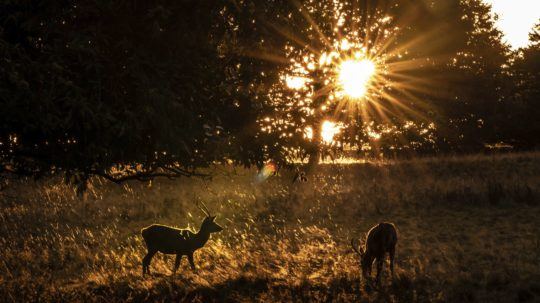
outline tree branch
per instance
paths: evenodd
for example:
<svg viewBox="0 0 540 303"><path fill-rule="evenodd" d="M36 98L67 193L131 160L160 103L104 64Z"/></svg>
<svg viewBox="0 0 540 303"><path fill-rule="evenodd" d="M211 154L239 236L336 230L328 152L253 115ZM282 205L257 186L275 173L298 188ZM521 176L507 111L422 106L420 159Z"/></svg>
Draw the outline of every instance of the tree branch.
<svg viewBox="0 0 540 303"><path fill-rule="evenodd" d="M137 173L119 176L115 176L102 171L98 171L94 170L89 172L90 174L99 176L104 178L114 183L119 184L129 180L148 181L154 178L159 177L165 177L171 179L182 177L192 177L209 178L211 175L193 172L192 172L177 168L164 167L163 169L169 172L158 172L154 171L142 172L137 172Z"/></svg>

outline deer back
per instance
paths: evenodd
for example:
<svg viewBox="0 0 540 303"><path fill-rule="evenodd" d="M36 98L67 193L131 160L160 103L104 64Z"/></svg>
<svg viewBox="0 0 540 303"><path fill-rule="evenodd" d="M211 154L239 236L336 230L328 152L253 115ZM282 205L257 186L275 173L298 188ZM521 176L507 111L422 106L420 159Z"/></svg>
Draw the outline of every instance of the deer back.
<svg viewBox="0 0 540 303"><path fill-rule="evenodd" d="M194 233L185 229L180 229L163 225L155 224L143 229L141 233L145 242L149 249L159 251L170 254L177 253L187 253L195 250L193 243Z"/></svg>
<svg viewBox="0 0 540 303"><path fill-rule="evenodd" d="M394 249L397 242L397 232L394 224L390 223L383 222L375 226L368 231L365 248L367 253L374 257L380 257L392 249Z"/></svg>

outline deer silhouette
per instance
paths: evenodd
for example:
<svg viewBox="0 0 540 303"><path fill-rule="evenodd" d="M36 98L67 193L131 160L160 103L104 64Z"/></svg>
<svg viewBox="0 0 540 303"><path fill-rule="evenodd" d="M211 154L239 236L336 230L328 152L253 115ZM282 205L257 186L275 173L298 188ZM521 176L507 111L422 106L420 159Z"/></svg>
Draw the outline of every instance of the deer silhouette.
<svg viewBox="0 0 540 303"><path fill-rule="evenodd" d="M362 276L366 278L370 277L373 261L376 260L377 268L376 282L378 283L384 260L386 253L389 254L391 274L394 275L394 260L397 241L397 232L394 224L383 222L371 228L367 233L364 247L359 247L359 244L355 245L355 239L351 239L351 244L354 251L359 254L362 272Z"/></svg>
<svg viewBox="0 0 540 303"><path fill-rule="evenodd" d="M173 276L175 275L180 263L182 256L187 256L192 270L196 270L193 258L193 255L196 250L203 247L210 237L210 233L222 232L223 228L215 222L216 216L211 216L206 206L202 202L202 207L198 204L197 206L206 216L201 224L200 230L196 233L186 229L180 229L163 225L154 224L142 229L141 234L145 242L148 252L142 261L143 273L144 277L146 273L150 274L149 266L153 257L158 251L165 254L176 254L175 263L173 269Z"/></svg>

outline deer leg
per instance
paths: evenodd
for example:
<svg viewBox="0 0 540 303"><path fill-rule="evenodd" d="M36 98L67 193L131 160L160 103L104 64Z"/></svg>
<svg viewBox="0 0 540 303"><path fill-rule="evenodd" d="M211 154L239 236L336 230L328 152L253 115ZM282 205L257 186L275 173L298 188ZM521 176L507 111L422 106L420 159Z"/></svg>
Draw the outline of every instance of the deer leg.
<svg viewBox="0 0 540 303"><path fill-rule="evenodd" d="M188 253L188 259L192 270L195 271L196 271L196 267L194 263L193 254L194 253L190 253L189 255Z"/></svg>
<svg viewBox="0 0 540 303"><path fill-rule="evenodd" d="M151 261L151 260L157 251L149 250L145 257L143 258L142 262L143 272L143 276L146 274L150 274L149 266Z"/></svg>
<svg viewBox="0 0 540 303"><path fill-rule="evenodd" d="M178 268L179 267L182 256L181 254L176 254L175 263L174 262L173 272L173 276L175 275Z"/></svg>
<svg viewBox="0 0 540 303"><path fill-rule="evenodd" d="M390 263L390 267L392 276L394 276L394 265L395 251L395 247L393 248L391 248L389 253Z"/></svg>
<svg viewBox="0 0 540 303"><path fill-rule="evenodd" d="M380 273L381 275L384 260L384 256L383 258L377 258L377 270L376 279L376 283L379 283Z"/></svg>

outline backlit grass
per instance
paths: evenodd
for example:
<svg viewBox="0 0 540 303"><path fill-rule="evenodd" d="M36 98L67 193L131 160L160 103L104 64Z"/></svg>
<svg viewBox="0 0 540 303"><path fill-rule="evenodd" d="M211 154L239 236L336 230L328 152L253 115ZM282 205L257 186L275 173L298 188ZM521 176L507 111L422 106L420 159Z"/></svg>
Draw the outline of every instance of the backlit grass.
<svg viewBox="0 0 540 303"><path fill-rule="evenodd" d="M293 173L283 170L263 183L254 183L256 171L220 168L213 180L206 182L198 179L156 180L151 184L134 182L119 186L95 180L86 197L78 197L73 188L56 180L12 181L0 194L0 298L9 301L171 301L259 301L263 302L308 301L454 301L538 301L540 297L540 157L536 154L509 155L411 160L382 165L366 164L341 166L324 165L306 183L292 184ZM194 202L201 199L218 217L217 221L226 229L212 237L205 247L195 253L196 273L192 272L185 258L176 277L170 277L174 257L158 254L151 263L153 277L141 278L141 259L145 253L139 230L152 222L197 229L203 217ZM397 271L393 280L385 270L380 288L369 287L360 277L358 260L349 247L350 237L358 237L379 221L393 221L398 228Z"/></svg>

